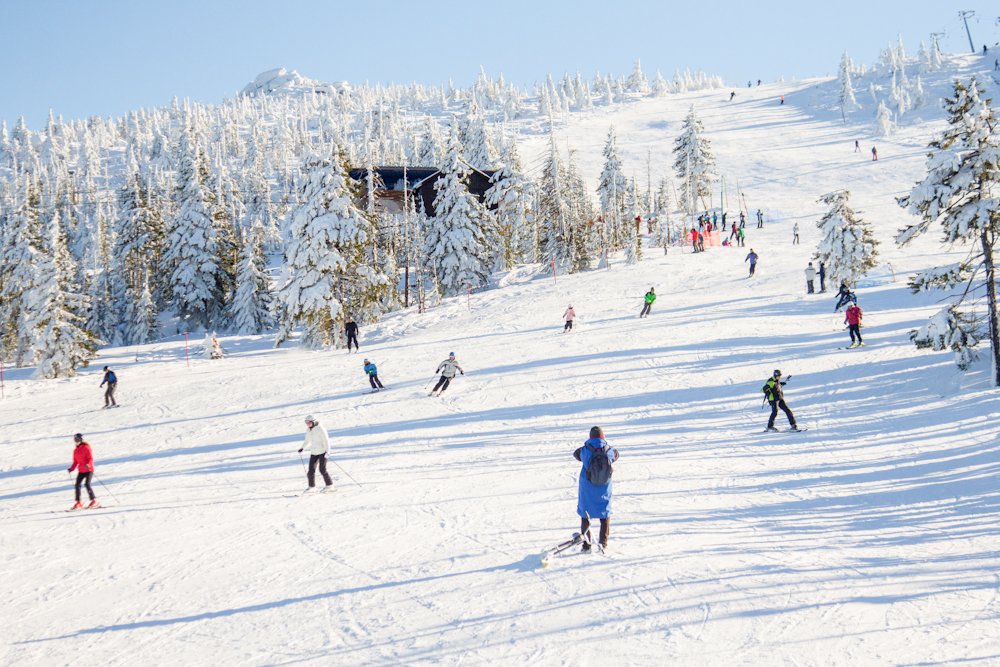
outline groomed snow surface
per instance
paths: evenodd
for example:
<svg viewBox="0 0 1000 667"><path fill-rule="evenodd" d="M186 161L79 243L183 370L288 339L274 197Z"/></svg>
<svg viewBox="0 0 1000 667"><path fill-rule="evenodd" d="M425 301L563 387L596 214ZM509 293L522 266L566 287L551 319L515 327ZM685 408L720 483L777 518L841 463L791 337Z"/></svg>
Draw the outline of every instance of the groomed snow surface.
<svg viewBox="0 0 1000 667"><path fill-rule="evenodd" d="M298 664L899 665L1000 664L998 406L985 361L961 375L948 354L917 351L906 335L938 308L933 297L912 297L904 273L933 265L941 254L932 241L901 253L890 242L904 215L891 200L921 174L923 146L939 123L879 144L880 162L853 153L854 137L868 150L867 129L804 113L795 103L810 96L810 83L782 88L787 103L777 107L778 86L740 91L732 107L726 90L637 103L601 116L584 114L559 130L592 180L608 124L615 122L626 163L640 172L648 147L662 163L690 102L698 103L722 170L741 180L751 207L769 211L764 231L747 222L747 248L647 250L642 263L553 279L515 270L498 289L448 301L427 313L399 312L362 331L362 354L271 348L271 337L224 337L226 360L185 359L183 338L137 348L105 350L93 369L69 381L29 381L29 370L7 372L0 471L0 665ZM805 295L803 270L817 242L818 195L845 185L878 232L886 262L860 286L866 347L852 351L831 294ZM616 467L613 527L609 555L569 553L540 570L538 554L578 530L574 450L598 424L622 455ZM306 414L317 415L332 437L336 493L292 498L306 486L298 453ZM76 430L94 446L102 510L65 514L73 499L68 468ZM806 433L765 435L760 387L775 367L792 376L785 393ZM466 371L440 399L426 396L435 366L453 350ZM119 372L119 409L102 411L99 368L108 363ZM387 391L369 395L362 358L375 360ZM659 295L651 317L638 320L643 294L652 284ZM562 334L561 313L571 302L579 316L573 333ZM756 278L747 279L743 258L752 246L761 256ZM802 245L790 245L794 221L800 222Z"/></svg>

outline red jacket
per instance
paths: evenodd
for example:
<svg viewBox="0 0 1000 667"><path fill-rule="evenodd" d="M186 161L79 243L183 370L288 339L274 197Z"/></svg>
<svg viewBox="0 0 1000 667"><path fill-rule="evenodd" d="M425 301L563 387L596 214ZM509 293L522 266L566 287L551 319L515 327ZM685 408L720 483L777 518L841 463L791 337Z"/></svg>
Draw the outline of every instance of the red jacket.
<svg viewBox="0 0 1000 667"><path fill-rule="evenodd" d="M70 471L78 468L80 473L94 472L94 463L91 449L89 443L83 442L76 446L73 455L73 464Z"/></svg>
<svg viewBox="0 0 1000 667"><path fill-rule="evenodd" d="M857 305L853 305L848 308L845 314L846 318L846 322L850 325L856 325L860 324L862 317L862 310Z"/></svg>

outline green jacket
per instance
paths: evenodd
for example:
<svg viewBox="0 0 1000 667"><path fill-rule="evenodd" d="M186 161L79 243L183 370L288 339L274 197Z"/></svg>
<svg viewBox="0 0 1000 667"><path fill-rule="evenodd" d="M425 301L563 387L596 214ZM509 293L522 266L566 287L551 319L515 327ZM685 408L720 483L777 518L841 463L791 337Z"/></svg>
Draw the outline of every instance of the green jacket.
<svg viewBox="0 0 1000 667"><path fill-rule="evenodd" d="M767 380L763 388L767 402L774 402L783 399L783 392L781 387L786 383L784 382L778 382L773 376Z"/></svg>
<svg viewBox="0 0 1000 667"><path fill-rule="evenodd" d="M648 304L652 304L656 299L656 294L651 291L652 292L647 292L645 296L645 303Z"/></svg>

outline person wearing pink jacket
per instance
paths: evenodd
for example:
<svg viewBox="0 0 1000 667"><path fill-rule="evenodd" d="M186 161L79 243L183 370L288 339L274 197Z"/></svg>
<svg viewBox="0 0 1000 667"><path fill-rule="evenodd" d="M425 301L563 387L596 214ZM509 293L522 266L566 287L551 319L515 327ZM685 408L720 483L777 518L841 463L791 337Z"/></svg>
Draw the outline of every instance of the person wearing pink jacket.
<svg viewBox="0 0 1000 667"><path fill-rule="evenodd" d="M573 325L573 321L575 317L575 312L572 306L573 305L569 305L563 316L565 320L565 324L563 333L567 332L572 330Z"/></svg>

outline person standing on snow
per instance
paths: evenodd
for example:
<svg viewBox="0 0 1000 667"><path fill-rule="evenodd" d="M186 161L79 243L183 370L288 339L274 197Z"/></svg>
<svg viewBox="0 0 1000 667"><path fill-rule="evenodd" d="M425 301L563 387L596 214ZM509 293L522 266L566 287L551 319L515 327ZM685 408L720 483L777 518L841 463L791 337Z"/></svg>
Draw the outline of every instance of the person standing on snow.
<svg viewBox="0 0 1000 667"><path fill-rule="evenodd" d="M799 225L796 221L793 226L793 244L799 244Z"/></svg>
<svg viewBox="0 0 1000 667"><path fill-rule="evenodd" d="M739 224L740 228L746 227L745 226L745 221L746 217L744 212L742 211L741 210L739 217Z"/></svg>
<svg viewBox="0 0 1000 667"><path fill-rule="evenodd" d="M103 369L104 375L101 384L98 386L102 387L107 383L107 388L104 395L105 402L104 409L118 406L115 400L114 395L117 385L117 378L115 373L108 366L104 366Z"/></svg>
<svg viewBox="0 0 1000 667"><path fill-rule="evenodd" d="M363 367L369 379L373 391L377 391L384 388L377 375L377 368L375 364L367 359L364 359Z"/></svg>
<svg viewBox="0 0 1000 667"><path fill-rule="evenodd" d="M774 370L772 377L767 380L764 387L765 397L771 408L771 412L766 429L766 431L777 431L774 425L779 407L784 412L789 421L791 430L795 431L799 430L796 423L795 417L785 402L782 387L787 383L781 380L781 370Z"/></svg>
<svg viewBox="0 0 1000 667"><path fill-rule="evenodd" d="M860 147L859 140L856 140L855 143L855 149L854 151L855 153L860 152Z"/></svg>
<svg viewBox="0 0 1000 667"><path fill-rule="evenodd" d="M311 415L305 417L305 422L307 429L302 447L297 452L302 453L304 449L308 449L310 454L309 465L307 475L308 485L307 492L315 488L315 476L317 465L325 483L323 492L331 490L333 483L326 466L326 458L329 451L329 438L326 431L315 417Z"/></svg>
<svg viewBox="0 0 1000 667"><path fill-rule="evenodd" d="M352 342L354 346L355 351L359 351L358 338L358 334L359 330L358 325L354 322L353 317L348 316L345 326L345 335L346 333L348 351L350 354Z"/></svg>
<svg viewBox="0 0 1000 667"><path fill-rule="evenodd" d="M692 248L694 253L698 253L698 245L697 243L698 233L696 229L692 228L690 232L690 235L692 243Z"/></svg>
<svg viewBox="0 0 1000 667"><path fill-rule="evenodd" d="M464 370L457 364L455 353L451 352L448 358L440 363L436 371L441 373L440 378L430 394L432 396L443 394L450 384L451 380L455 377L456 371L464 376Z"/></svg>
<svg viewBox="0 0 1000 667"><path fill-rule="evenodd" d="M814 282L816 275L816 271L811 261L805 270L806 281L807 285L807 294L814 294Z"/></svg>
<svg viewBox="0 0 1000 667"><path fill-rule="evenodd" d="M90 445L84 439L82 434L76 433L74 437L75 446L72 465L67 469L70 474L76 469L78 472L75 484L75 503L71 510L82 509L81 496L81 484L85 485L90 501L87 509L99 507L96 497L91 487L91 482L94 472L94 461Z"/></svg>
<svg viewBox="0 0 1000 667"><path fill-rule="evenodd" d="M756 213L757 221L758 222L757 227L759 229L763 228L763 215L761 209L758 209Z"/></svg>
<svg viewBox="0 0 1000 667"><path fill-rule="evenodd" d="M874 145L871 150L872 157L872 161L877 161L878 159L878 154L877 149Z"/></svg>
<svg viewBox="0 0 1000 667"><path fill-rule="evenodd" d="M570 304L565 312L563 316L565 320L564 330L563 333L567 332L572 330L573 326L573 321L576 315L574 310L571 304Z"/></svg>
<svg viewBox="0 0 1000 667"><path fill-rule="evenodd" d="M651 312L651 308L656 299L655 289L652 286L649 291L645 294L644 299L644 305L640 313L640 318L647 316Z"/></svg>
<svg viewBox="0 0 1000 667"><path fill-rule="evenodd" d="M752 247L745 259L745 263L748 260L750 264L748 277L754 276L755 272L755 267L758 259L758 255L754 251Z"/></svg>
<svg viewBox="0 0 1000 667"><path fill-rule="evenodd" d="M600 519L599 546L602 553L607 549L610 530L612 487L611 477L613 470L612 465L619 457L618 451L609 446L600 427L595 426L590 429L590 436L583 446L574 451L574 458L582 463L578 485L578 514L581 518L581 535L583 539L582 551L587 552L592 550L591 519Z"/></svg>
<svg viewBox="0 0 1000 667"><path fill-rule="evenodd" d="M851 348L864 346L860 330L862 319L862 310L855 301L845 312L845 322L848 326L851 339Z"/></svg>
<svg viewBox="0 0 1000 667"><path fill-rule="evenodd" d="M739 247L745 247L745 233L743 227L739 227L737 231L737 242Z"/></svg>
<svg viewBox="0 0 1000 667"><path fill-rule="evenodd" d="M823 262L820 262L818 274L820 282L820 293L825 292L825 266Z"/></svg>

